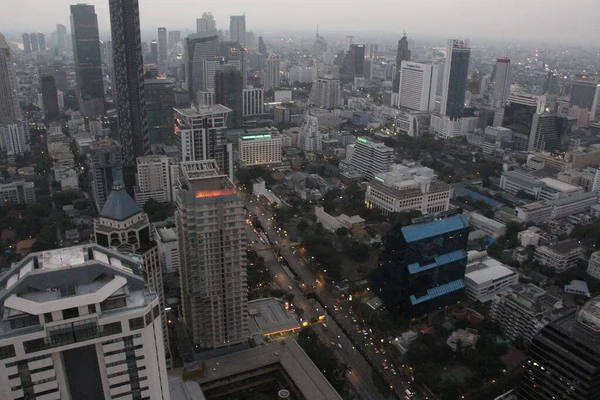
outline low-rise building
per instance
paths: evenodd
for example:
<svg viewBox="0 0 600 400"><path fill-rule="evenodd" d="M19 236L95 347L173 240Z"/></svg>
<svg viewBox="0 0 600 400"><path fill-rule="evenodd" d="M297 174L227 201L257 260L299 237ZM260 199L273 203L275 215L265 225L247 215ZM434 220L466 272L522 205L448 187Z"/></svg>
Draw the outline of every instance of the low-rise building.
<svg viewBox="0 0 600 400"><path fill-rule="evenodd" d="M552 213L552 206L548 202L544 201L539 201L519 206L515 208L515 213L517 217L521 220L525 222L531 222L535 224L543 223L551 219Z"/></svg>
<svg viewBox="0 0 600 400"><path fill-rule="evenodd" d="M486 217L478 213L471 213L469 217L469 221L471 225L476 229L480 230L493 237L496 238L505 234L506 232L506 226L505 224Z"/></svg>
<svg viewBox="0 0 600 400"><path fill-rule="evenodd" d="M591 254L588 264L587 273L591 276L599 280L600 280L600 251L597 251Z"/></svg>
<svg viewBox="0 0 600 400"><path fill-rule="evenodd" d="M506 291L509 287L518 283L519 274L497 260L488 256L484 253L474 257L473 252L469 252L469 264L467 264L465 275L465 283L467 295L470 299L484 303L493 299L496 294Z"/></svg>
<svg viewBox="0 0 600 400"><path fill-rule="evenodd" d="M513 196L520 192L522 192L536 199L539 197L540 192L547 184L524 172L518 171L508 171L506 172L502 172L500 182L500 188L505 192Z"/></svg>
<svg viewBox="0 0 600 400"><path fill-rule="evenodd" d="M474 329L466 328L468 329L460 329L453 332L448 338L446 343L455 353L459 348L459 343L462 350L467 349L465 348L475 349L477 342L479 338L478 331Z"/></svg>
<svg viewBox="0 0 600 400"><path fill-rule="evenodd" d="M572 196L584 193L584 189L582 187L563 182L552 178L543 178L539 180L546 184L541 190L538 197L541 200L555 200L561 198Z"/></svg>
<svg viewBox="0 0 600 400"><path fill-rule="evenodd" d="M550 202L553 208L551 218L555 220L567 217L576 214L589 211L593 205L598 204L598 194L594 193L581 193L583 194L574 195L569 197L557 199Z"/></svg>
<svg viewBox="0 0 600 400"><path fill-rule="evenodd" d="M538 247L535 252L534 259L543 265L553 268L558 273L562 272L577 265L578 261L583 253L583 248L579 242L574 239L570 239L551 245Z"/></svg>
<svg viewBox="0 0 600 400"><path fill-rule="evenodd" d="M521 245L521 246L525 247L530 246L537 246L539 243L540 238L540 234L529 229L528 229L518 233L518 237L517 237Z"/></svg>
<svg viewBox="0 0 600 400"><path fill-rule="evenodd" d="M0 206L10 204L34 204L36 201L34 182L18 181L12 181L14 182L0 184Z"/></svg>

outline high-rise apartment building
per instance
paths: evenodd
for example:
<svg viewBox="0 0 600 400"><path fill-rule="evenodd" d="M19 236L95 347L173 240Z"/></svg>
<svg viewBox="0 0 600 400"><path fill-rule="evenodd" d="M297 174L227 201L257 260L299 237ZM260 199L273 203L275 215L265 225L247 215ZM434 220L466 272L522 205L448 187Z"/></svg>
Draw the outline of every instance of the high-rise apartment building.
<svg viewBox="0 0 600 400"><path fill-rule="evenodd" d="M13 159L17 155L22 155L24 152L29 150L29 146L27 144L26 137L29 133L29 128L26 121L15 121L0 126L0 148L8 154L9 159Z"/></svg>
<svg viewBox="0 0 600 400"><path fill-rule="evenodd" d="M589 120L591 121L595 120L600 98L600 84L588 81L575 81L572 86L571 91L570 104L573 106L577 106L588 109L590 113Z"/></svg>
<svg viewBox="0 0 600 400"><path fill-rule="evenodd" d="M270 55L266 61L266 67L264 84L263 85L265 89L269 90L273 90L281 86L280 58L279 55Z"/></svg>
<svg viewBox="0 0 600 400"><path fill-rule="evenodd" d="M264 92L262 88L249 88L243 90L243 117L255 116L264 114Z"/></svg>
<svg viewBox="0 0 600 400"><path fill-rule="evenodd" d="M35 32L30 34L30 40L32 52L37 52L40 50L39 45L37 32L36 34Z"/></svg>
<svg viewBox="0 0 600 400"><path fill-rule="evenodd" d="M463 117L467 79L470 59L470 49L466 41L455 39L449 39L447 49L446 58L442 88L442 92L440 113L448 117L452 120L459 119Z"/></svg>
<svg viewBox="0 0 600 400"><path fill-rule="evenodd" d="M596 297L588 302L578 310L574 309L569 313L555 320L546 326L535 336L529 349L527 359L524 363L524 372L517 396L518 400L541 400L564 399L592 400L600 398L600 352L599 348L600 340L600 299Z"/></svg>
<svg viewBox="0 0 600 400"><path fill-rule="evenodd" d="M109 0L112 39L113 43L114 82L116 97L118 136L122 146L123 160L125 168L124 182L128 190L132 190L135 183L134 175L135 171L135 158L146 154L149 150L148 125L144 85L144 74L141 47L139 11L138 0Z"/></svg>
<svg viewBox="0 0 600 400"><path fill-rule="evenodd" d="M146 202L151 198L159 202L166 202L171 201L172 186L169 157L163 155L149 155L137 158L137 185L135 189L135 201L139 207L143 207Z"/></svg>
<svg viewBox="0 0 600 400"><path fill-rule="evenodd" d="M64 25L60 24L56 24L57 41L57 45L58 49L63 49L67 47L67 29Z"/></svg>
<svg viewBox="0 0 600 400"><path fill-rule="evenodd" d="M494 83L493 99L497 106L503 107L508 100L510 94L511 80L511 64L510 59L506 58L499 58L496 62L495 82Z"/></svg>
<svg viewBox="0 0 600 400"><path fill-rule="evenodd" d="M41 87L43 103L43 107L45 118L47 122L57 122L60 116L60 112L58 102L58 94L57 87L55 79L52 75L45 75L41 77Z"/></svg>
<svg viewBox="0 0 600 400"><path fill-rule="evenodd" d="M218 34L215 32L205 32L198 34L192 34L185 38L185 59L186 79L189 95L191 100L195 100L197 91L207 91L207 86L204 71L205 65L205 61L213 61L217 59L219 48Z"/></svg>
<svg viewBox="0 0 600 400"><path fill-rule="evenodd" d="M215 78L215 103L223 105L232 110L227 119L227 126L231 128L238 128L242 126L243 118L243 81L241 73L238 69L233 66L226 66L216 71Z"/></svg>
<svg viewBox="0 0 600 400"><path fill-rule="evenodd" d="M217 32L216 26L216 22L211 12L204 12L201 18L196 19L196 23L197 33L208 32Z"/></svg>
<svg viewBox="0 0 600 400"><path fill-rule="evenodd" d="M162 76L166 76L168 72L167 47L167 29L163 27L158 28L158 74Z"/></svg>
<svg viewBox="0 0 600 400"><path fill-rule="evenodd" d="M239 136L238 143L238 158L241 164L245 166L262 165L271 165L281 163L282 157L282 136L278 134L274 134L266 130L264 133L256 132L249 134Z"/></svg>
<svg viewBox="0 0 600 400"><path fill-rule="evenodd" d="M32 52L30 37L31 36L27 33L23 33L22 35L22 39L24 51L27 54Z"/></svg>
<svg viewBox="0 0 600 400"><path fill-rule="evenodd" d="M174 92L175 86L174 80L167 78L162 77L154 79L146 79L144 83L145 87L146 107L148 115L148 139L150 144L172 144L176 139L173 134L173 109L175 106L175 96Z"/></svg>
<svg viewBox="0 0 600 400"><path fill-rule="evenodd" d="M248 340L247 325L247 295L245 214L243 201L231 180L221 172L214 160L184 162L180 164L180 189L177 195L176 227L179 239L181 290L184 320L190 332L194 344L204 348L216 348L244 342Z"/></svg>
<svg viewBox="0 0 600 400"><path fill-rule="evenodd" d="M409 48L409 43L405 33L402 38L398 42L396 60L396 74L394 77L393 91L397 92L399 89L400 76L399 75L402 68L402 61L411 61L411 52Z"/></svg>
<svg viewBox="0 0 600 400"><path fill-rule="evenodd" d="M438 74L438 65L417 63L408 61L402 61L400 73L399 94L399 107L414 111L431 111L435 110L436 95Z"/></svg>
<svg viewBox="0 0 600 400"><path fill-rule="evenodd" d="M155 40L151 40L150 45L151 59L151 63L157 66L158 66L158 42L154 39Z"/></svg>
<svg viewBox="0 0 600 400"><path fill-rule="evenodd" d="M245 15L240 16L230 16L230 40L237 42L244 47L246 47L246 26Z"/></svg>
<svg viewBox="0 0 600 400"><path fill-rule="evenodd" d="M105 114L104 88L97 16L93 5L81 4L71 5L71 33L73 40L73 49L75 64L77 87L76 93L81 113L85 116L91 117Z"/></svg>
<svg viewBox="0 0 600 400"><path fill-rule="evenodd" d="M173 46L176 44L181 42L181 32L179 31L168 31L168 46Z"/></svg>
<svg viewBox="0 0 600 400"><path fill-rule="evenodd" d="M0 125L2 125L21 119L21 111L18 99L17 90L18 89L11 49L4 36L0 32Z"/></svg>
<svg viewBox="0 0 600 400"><path fill-rule="evenodd" d="M175 117L175 134L179 136L179 160L183 162L194 161L215 160L218 167L222 174L226 175L233 179L233 153L231 144L227 143L226 133L228 115L232 110L222 105L217 104L204 106L193 106L187 109L174 109Z"/></svg>
<svg viewBox="0 0 600 400"><path fill-rule="evenodd" d="M92 143L90 147L92 191L97 210L102 210L105 203L113 186L116 181L123 182L123 162L120 143L112 139L106 138Z"/></svg>
<svg viewBox="0 0 600 400"><path fill-rule="evenodd" d="M369 180L374 179L376 175L386 173L394 163L394 149L387 146L381 142L376 142L363 137L359 137L354 145L354 149L348 161L348 165L349 169L360 173L363 178Z"/></svg>
<svg viewBox="0 0 600 400"><path fill-rule="evenodd" d="M307 113L302 124L298 141L299 148L304 151L322 151L322 136L319 130L319 125L317 117Z"/></svg>
<svg viewBox="0 0 600 400"><path fill-rule="evenodd" d="M39 51L46 51L47 49L46 43L45 34L41 32L38 32L37 36L38 36Z"/></svg>
<svg viewBox="0 0 600 400"><path fill-rule="evenodd" d="M334 109L343 105L343 100L341 86L339 79L334 78L332 75L325 75L324 77L315 79L311 94L311 102L319 107L327 109Z"/></svg>
<svg viewBox="0 0 600 400"><path fill-rule="evenodd" d="M425 222L415 221L407 227L397 223L387 235L385 248L380 256L379 265L373 274L372 279L375 292L392 312L409 316L419 316L439 311L465 298L465 284L464 279L467 262L467 246L470 227L467 218L461 215L454 215L439 220L434 213L433 216L420 218Z"/></svg>
<svg viewBox="0 0 600 400"><path fill-rule="evenodd" d="M162 400L170 399L163 338L161 331L161 306L158 297L145 282L143 267L135 259L95 244L87 244L29 254L0 277L0 305L4 311L0 324L0 367L0 398L17 400L26 398L103 400L120 398Z"/></svg>
<svg viewBox="0 0 600 400"><path fill-rule="evenodd" d="M141 260L141 265L144 273L144 277L150 288L158 297L161 317L162 335L167 363L171 361L167 322L165 311L166 305L163 287L162 272L157 243L154 239L154 230L151 225L147 214L140 209L126 191L122 183L117 181L113 186L112 190L94 223L94 230L95 242L102 247L114 249L122 254L138 256Z"/></svg>

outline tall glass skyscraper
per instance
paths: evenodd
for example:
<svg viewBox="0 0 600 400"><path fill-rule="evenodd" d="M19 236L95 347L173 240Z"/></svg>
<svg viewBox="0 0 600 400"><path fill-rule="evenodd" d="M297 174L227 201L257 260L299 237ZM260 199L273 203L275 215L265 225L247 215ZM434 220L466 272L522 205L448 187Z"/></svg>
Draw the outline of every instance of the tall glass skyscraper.
<svg viewBox="0 0 600 400"><path fill-rule="evenodd" d="M441 106L440 113L454 119L459 119L463 117L466 88L471 50L468 46L468 42L456 39L450 39L448 43L442 90Z"/></svg>
<svg viewBox="0 0 600 400"><path fill-rule="evenodd" d="M18 87L17 85L16 74L13 62L11 47L0 32L0 125L1 125L21 119L21 111L18 99L17 92Z"/></svg>
<svg viewBox="0 0 600 400"><path fill-rule="evenodd" d="M207 91L206 82L207 80L204 73L205 65L205 61L213 61L217 58L219 51L218 33L214 32L205 32L198 34L192 34L185 38L186 66L186 78L190 99L194 100L198 91Z"/></svg>
<svg viewBox="0 0 600 400"><path fill-rule="evenodd" d="M422 217L426 222L403 226L399 223L386 235L385 248L380 257L379 264L372 277L373 285L377 294L392 312L409 316L419 316L440 310L455 303L463 298L465 290L464 279L467 261L467 247L469 228L468 220L463 215L456 215L441 219L434 219L439 216L434 215L430 217Z"/></svg>
<svg viewBox="0 0 600 400"><path fill-rule="evenodd" d="M243 81L241 73L237 67L225 65L220 69L216 71L215 78L215 103L223 105L233 110L227 118L227 126L230 128L242 126L243 118Z"/></svg>
<svg viewBox="0 0 600 400"><path fill-rule="evenodd" d="M76 70L77 90L77 96L80 110L84 116L93 116L105 114L104 91L100 47L97 16L94 5L81 4L71 5L71 29L73 41L73 50Z"/></svg>
<svg viewBox="0 0 600 400"><path fill-rule="evenodd" d="M145 97L143 63L141 45L139 11L139 5L138 0L109 0L113 51L114 77L118 125L118 136L122 146L124 169L124 179L127 189L131 192L135 183L136 158L149 152L148 124Z"/></svg>

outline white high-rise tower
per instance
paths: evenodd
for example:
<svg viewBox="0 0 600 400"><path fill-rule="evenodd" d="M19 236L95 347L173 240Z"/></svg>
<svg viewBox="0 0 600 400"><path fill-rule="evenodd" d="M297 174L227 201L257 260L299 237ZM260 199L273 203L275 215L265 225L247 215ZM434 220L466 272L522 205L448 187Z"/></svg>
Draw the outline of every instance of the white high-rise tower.
<svg viewBox="0 0 600 400"><path fill-rule="evenodd" d="M494 84L493 99L496 104L494 105L499 107L503 107L507 100L510 94L511 80L511 64L510 59L506 58L498 58L496 64L495 82Z"/></svg>
<svg viewBox="0 0 600 400"><path fill-rule="evenodd" d="M437 65L425 64L408 61L402 61L401 66L399 90L399 107L415 111L433 111L435 108L437 83L439 71Z"/></svg>

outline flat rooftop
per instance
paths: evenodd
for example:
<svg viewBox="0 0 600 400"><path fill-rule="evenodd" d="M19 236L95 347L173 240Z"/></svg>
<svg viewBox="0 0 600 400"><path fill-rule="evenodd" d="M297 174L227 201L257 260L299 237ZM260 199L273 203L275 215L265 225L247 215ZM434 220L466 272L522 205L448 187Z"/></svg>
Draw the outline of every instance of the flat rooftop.
<svg viewBox="0 0 600 400"><path fill-rule="evenodd" d="M173 110L183 116L192 118L196 117L200 117L213 114L228 113L232 111L231 109L220 104L216 104L214 105L193 107L191 108L176 108Z"/></svg>
<svg viewBox="0 0 600 400"><path fill-rule="evenodd" d="M564 193L569 193L578 191L582 190L582 188L578 186L569 184L552 178L542 178L541 181L546 183L546 186Z"/></svg>
<svg viewBox="0 0 600 400"><path fill-rule="evenodd" d="M516 272L512 270L499 261L489 257L478 260L467 265L465 276L465 278L477 284L484 284L484 283L500 279L516 274Z"/></svg>
<svg viewBox="0 0 600 400"><path fill-rule="evenodd" d="M254 322L259 331L263 336L267 336L279 333L282 333L293 330L299 330L301 326L299 322L296 318L290 311L286 310L284 305L278 300L274 298L267 298L250 301L248 303L249 318Z"/></svg>

